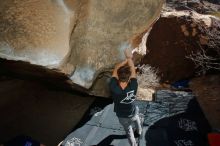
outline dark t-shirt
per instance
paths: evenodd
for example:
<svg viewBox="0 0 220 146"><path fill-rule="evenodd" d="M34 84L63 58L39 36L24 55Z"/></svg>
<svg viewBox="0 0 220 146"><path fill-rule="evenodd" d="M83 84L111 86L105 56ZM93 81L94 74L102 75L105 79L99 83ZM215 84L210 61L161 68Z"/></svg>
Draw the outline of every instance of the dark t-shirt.
<svg viewBox="0 0 220 146"><path fill-rule="evenodd" d="M115 111L117 116L120 117L130 117L135 114L134 113L135 107L134 102L136 98L137 86L138 88L137 79L135 78L131 78L130 81L125 89L123 90L120 86L117 79L118 78L112 77L110 83L110 89L113 100L115 105L114 107L114 111Z"/></svg>

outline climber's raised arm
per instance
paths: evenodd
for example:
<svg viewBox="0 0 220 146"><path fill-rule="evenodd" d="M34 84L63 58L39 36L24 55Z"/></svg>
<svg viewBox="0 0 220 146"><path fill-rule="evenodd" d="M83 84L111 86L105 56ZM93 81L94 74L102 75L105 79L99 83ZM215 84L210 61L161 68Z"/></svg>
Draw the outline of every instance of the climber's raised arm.
<svg viewBox="0 0 220 146"><path fill-rule="evenodd" d="M112 77L116 77L118 80L118 74L117 73L118 69L128 63L128 60L127 59L115 65L115 67L112 74Z"/></svg>
<svg viewBox="0 0 220 146"><path fill-rule="evenodd" d="M127 50L126 48L124 52L127 59L128 65L130 66L131 74L130 78L136 78L136 72L133 60L132 61L133 55L130 49L127 48Z"/></svg>

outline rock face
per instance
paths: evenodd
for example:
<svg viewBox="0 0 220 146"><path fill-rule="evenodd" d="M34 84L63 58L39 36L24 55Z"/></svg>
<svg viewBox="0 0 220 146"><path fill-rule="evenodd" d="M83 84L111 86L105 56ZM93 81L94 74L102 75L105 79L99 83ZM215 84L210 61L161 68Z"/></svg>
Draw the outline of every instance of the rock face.
<svg viewBox="0 0 220 146"><path fill-rule="evenodd" d="M193 79L190 83L190 88L193 90L197 97L197 99L200 104L202 109L203 109L205 115L213 129L220 129L220 119L219 115L220 109L219 105L220 101L220 96L219 98L220 90L220 75L209 75L207 76L200 77Z"/></svg>
<svg viewBox="0 0 220 146"><path fill-rule="evenodd" d="M72 28L71 21L74 21L74 12L70 11L63 1L56 0L52 1L48 0L22 0L24 1L16 0L9 0L7 1L2 1L0 7L0 57L5 58L11 60L20 60L29 62L33 64L41 65L46 66L58 66L59 64L69 51L69 38Z"/></svg>
<svg viewBox="0 0 220 146"><path fill-rule="evenodd" d="M123 59L123 49L131 44L133 39L148 28L158 18L164 0L145 0L141 1L131 0L127 1L121 0L101 0L103 1L95 0L91 1L81 0L56 0L52 1L48 0L25 0L21 1L15 0L9 0L1 2L0 11L0 57L9 60L19 60L29 62L32 64L39 65L49 68L53 68L58 70L58 72L64 73L71 79L72 85L75 84L87 89L90 94L102 96L107 96L107 82L108 78L105 73L117 62Z"/></svg>
<svg viewBox="0 0 220 146"><path fill-rule="evenodd" d="M79 14L77 23L75 28L70 39L70 44L71 50L63 63L62 70L70 75L70 77L75 83L88 89L93 85L93 83L99 74L104 72L113 66L112 65L118 62L124 58L123 50L126 46L130 45L128 41L129 39L132 40L136 35L141 33L150 26L157 17L160 12L162 1L151 1L147 0L138 2L134 0L126 1L121 1L115 0L111 1L107 0L97 1L92 1L88 4L82 5L82 9ZM99 93L96 93L97 89L96 85L103 87L104 84L97 83L93 87L93 94L97 95ZM103 76L101 80L106 80ZM102 89L97 92L101 93ZM96 81L101 82L103 81Z"/></svg>
<svg viewBox="0 0 220 146"><path fill-rule="evenodd" d="M0 114L1 118L0 123L0 136L1 134L0 141L4 142L14 137L22 134L27 135L43 143L48 146L55 146L76 126L93 102L94 102L95 98L87 95L87 96L75 93L71 93L64 90L60 90L56 88L52 88L43 83L43 84L37 80L24 80L12 77L0 76L0 92L1 96L0 101Z"/></svg>
<svg viewBox="0 0 220 146"><path fill-rule="evenodd" d="M209 14L214 12L218 12L220 10L220 6L217 4L220 4L220 1L212 0L167 0L167 6L171 7L178 10L193 10L199 13L205 14Z"/></svg>
<svg viewBox="0 0 220 146"><path fill-rule="evenodd" d="M212 3L219 4L220 4L220 1L218 0L206 0Z"/></svg>
<svg viewBox="0 0 220 146"><path fill-rule="evenodd" d="M147 41L147 47L149 52L142 60L142 64L148 64L158 69L160 77L162 82L174 82L183 79L189 78L195 75L196 69L194 62L188 58L191 54L195 54L203 48L204 50L209 49L209 41L210 43L212 38L206 34L209 33L203 30L213 29L217 27L212 23L219 19L212 16L206 15L202 15L192 11L175 11L173 10L168 12L166 11L163 12L161 17L154 25L152 29L149 33ZM214 51L218 53L217 46ZM216 31L220 31L217 28Z"/></svg>

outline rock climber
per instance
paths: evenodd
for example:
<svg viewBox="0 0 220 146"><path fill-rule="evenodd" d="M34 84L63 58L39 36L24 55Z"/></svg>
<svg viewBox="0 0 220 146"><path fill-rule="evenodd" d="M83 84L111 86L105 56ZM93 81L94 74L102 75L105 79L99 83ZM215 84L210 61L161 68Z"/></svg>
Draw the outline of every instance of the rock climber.
<svg viewBox="0 0 220 146"><path fill-rule="evenodd" d="M134 102L136 99L136 94L138 85L136 76L136 72L133 60L132 59L133 55L130 49L125 49L124 53L126 57L126 59L120 63L116 65L113 71L110 83L110 89L114 104L114 111L116 114L120 122L124 129L128 138L128 140L131 146L136 146L138 145L135 139L133 127L132 128L133 123L135 124L137 131L136 131L139 136L141 135L142 130L141 123L139 115L139 110L137 106L135 106Z"/></svg>

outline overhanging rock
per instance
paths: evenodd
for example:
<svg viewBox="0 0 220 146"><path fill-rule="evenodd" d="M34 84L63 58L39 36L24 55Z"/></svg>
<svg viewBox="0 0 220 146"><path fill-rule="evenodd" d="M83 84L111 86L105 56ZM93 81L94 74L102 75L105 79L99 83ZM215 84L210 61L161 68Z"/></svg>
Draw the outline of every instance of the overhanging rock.
<svg viewBox="0 0 220 146"><path fill-rule="evenodd" d="M48 69L55 69L59 72L64 73L71 81L72 87L76 89L75 84L84 88L91 94L101 96L108 96L106 76L102 75L111 69L117 61L124 59L123 52L124 48L132 44L132 40L138 35L150 27L150 25L159 17L164 0L145 0L141 1L131 0L127 1L121 0L101 0L103 1L95 0L91 1L81 0L56 0L52 1L48 0L34 0L36 1L26 0L21 1L15 0L9 0L1 3L0 10L0 57L9 60L18 60L42 66ZM27 72L29 75L33 72Z"/></svg>

